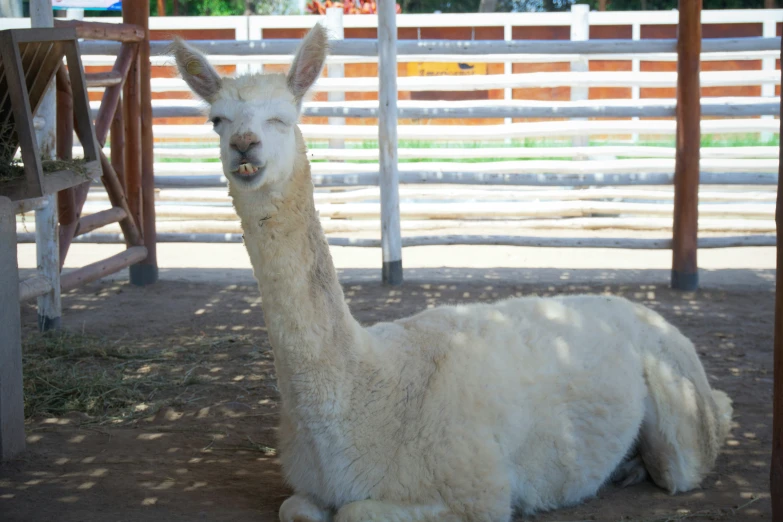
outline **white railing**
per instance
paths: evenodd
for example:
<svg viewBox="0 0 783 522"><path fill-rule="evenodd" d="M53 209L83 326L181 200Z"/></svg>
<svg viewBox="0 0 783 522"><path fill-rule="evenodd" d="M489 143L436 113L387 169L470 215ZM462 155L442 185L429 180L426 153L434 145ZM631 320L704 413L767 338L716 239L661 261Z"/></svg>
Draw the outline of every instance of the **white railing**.
<svg viewBox="0 0 783 522"><path fill-rule="evenodd" d="M677 23L677 12L590 13L584 18L565 13L438 15L399 15L396 23L399 28L444 27L502 27L503 41L398 41L398 62L461 61L505 64L503 74L466 77L398 77L399 91L502 90L504 99L479 102L399 101L397 116L402 119L497 118L502 125L398 125L397 139L440 143L432 148L399 148L399 160L450 159L445 163L399 163L402 231L415 232L453 229L534 230L546 228L660 230L671 229L671 189L674 167L672 148L631 145L543 148L499 146L512 140L598 136L669 137L675 134L675 121L637 118L674 117L676 102L670 99L640 99L642 87L675 87L676 72L639 72L641 61L676 61L675 40L641 39L643 26ZM239 241L241 231L223 190L209 190L226 185L218 164L197 161L217 157L216 138L208 125L154 125L156 160L191 159L196 163L157 162L159 241ZM780 99L773 94L781 79L774 62L780 55L780 38L774 38L775 23L783 21L783 10L704 11L702 24L758 23L763 38L704 39L701 60L762 60L761 71L702 71L702 86L761 86L761 96L702 98L703 134L753 133L768 138L779 132ZM344 163L350 161L379 161L378 148L338 148L334 143L377 141L375 125L305 124L300 127L308 141L333 143L328 149L311 148L317 205L328 233L379 229L379 163ZM774 231L774 204L768 187L777 183L777 146L703 148L700 181L711 190L702 195L700 231L766 233ZM214 64L237 64L239 72L259 70L266 64L288 63L298 40L264 40L265 30L308 28L323 18L315 16L272 17L152 18L151 29L234 29L234 41L198 42ZM633 248L669 248L670 240L571 240L501 236L486 238L443 236L439 238L404 238L402 244L529 244L555 246L599 246ZM571 26L575 24L631 26L631 40L553 41L545 42L514 40L515 28L534 26ZM575 100L562 102L510 99L514 87L630 87L631 100ZM573 62L604 59L631 61L631 72L560 72L513 74L512 63ZM305 103L304 115L334 118L378 118L378 101L335 101ZM377 63L376 40L336 40L328 64ZM378 92L378 79L329 77L320 79L316 88L327 93ZM203 104L189 100L155 100L154 117L197 117L203 115ZM92 42L83 46L85 65L113 63L113 45ZM705 238L702 248L771 243L772 237ZM377 28L376 16L346 16L342 21L344 29ZM154 78L152 86L156 92L185 91L184 82L175 78ZM616 119L530 122L512 122L512 118L593 118ZM333 245L378 246L378 241L331 238ZM113 233L76 238L85 241L117 241L119 236ZM483 143L484 147L446 148L447 141ZM153 56L154 65L171 65L170 57ZM168 42L153 42L153 54L165 48ZM467 191L459 187L470 184L483 187ZM90 201L105 197L97 190ZM466 163L478 159L493 159L485 163Z"/></svg>

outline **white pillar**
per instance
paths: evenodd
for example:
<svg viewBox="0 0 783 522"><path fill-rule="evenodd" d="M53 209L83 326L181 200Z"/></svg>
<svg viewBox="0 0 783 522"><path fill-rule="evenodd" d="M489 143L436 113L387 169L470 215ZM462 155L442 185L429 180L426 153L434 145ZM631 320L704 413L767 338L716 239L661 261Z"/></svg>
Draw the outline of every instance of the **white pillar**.
<svg viewBox="0 0 783 522"><path fill-rule="evenodd" d="M60 324L61 312L58 213L56 193L45 197L47 204L35 212L37 261L39 273L51 282L52 291L38 298L38 324L41 331L58 328ZM37 138L42 157L48 159L55 158L56 142L56 110L54 80L52 81L36 113L44 122L43 128L39 129ZM30 5L31 27L53 27L52 0L33 0Z"/></svg>
<svg viewBox="0 0 783 522"><path fill-rule="evenodd" d="M774 38L776 35L776 20L770 18L763 21L763 37L768 38ZM766 97L773 97L775 94L775 87L774 83L766 83L761 86L761 96ZM774 71L775 69L776 61L774 57L762 58L762 71ZM768 142L772 140L773 134L769 132L763 132L760 136L762 142ZM770 119L775 118L771 115L764 115L761 119Z"/></svg>
<svg viewBox="0 0 783 522"><path fill-rule="evenodd" d="M585 41L589 39L589 6L585 4L577 4L571 6L572 17L571 26L571 41ZM587 100L589 97L589 87L571 87L571 100L576 101ZM571 71L589 71L589 63L587 59L583 57L571 62ZM572 137L572 145L576 147L588 145L588 135ZM585 120L585 118L573 118L573 120Z"/></svg>
<svg viewBox="0 0 783 522"><path fill-rule="evenodd" d="M403 276L401 254L401 243L397 159L397 67L396 52L397 36L395 0L378 0L379 96L379 131L380 177L379 181L381 198L381 236L383 263L382 278L385 284L396 285L402 284Z"/></svg>
<svg viewBox="0 0 783 522"><path fill-rule="evenodd" d="M326 27L329 39L331 41L344 39L343 10L341 7L333 7L326 10ZM327 77L332 78L344 78L344 64L330 63L327 67ZM341 102L345 101L345 92L328 92L328 101L333 102ZM329 139L329 148L344 148L344 140L340 139ZM331 117L328 120L329 125L345 125L345 118Z"/></svg>

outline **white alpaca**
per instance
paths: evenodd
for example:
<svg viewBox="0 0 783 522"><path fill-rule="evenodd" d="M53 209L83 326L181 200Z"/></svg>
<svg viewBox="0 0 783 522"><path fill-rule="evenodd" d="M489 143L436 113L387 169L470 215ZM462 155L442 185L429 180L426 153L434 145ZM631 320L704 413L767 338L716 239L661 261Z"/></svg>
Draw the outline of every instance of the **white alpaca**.
<svg viewBox="0 0 783 522"><path fill-rule="evenodd" d="M282 522L453 521L507 522L516 508L524 513L567 506L591 496L610 479L629 485L649 476L671 494L696 488L711 468L729 428L732 409L728 395L711 389L692 343L654 311L622 299L600 296L512 299L497 303L434 308L405 319L364 328L350 315L315 208L309 163L297 122L303 97L320 74L326 56L326 31L317 24L304 40L288 75L270 74L220 78L201 54L183 42L175 42L174 53L181 73L194 92L210 104L210 115L221 141L221 157L261 294L281 392L280 456L285 477L296 493L279 508Z"/></svg>

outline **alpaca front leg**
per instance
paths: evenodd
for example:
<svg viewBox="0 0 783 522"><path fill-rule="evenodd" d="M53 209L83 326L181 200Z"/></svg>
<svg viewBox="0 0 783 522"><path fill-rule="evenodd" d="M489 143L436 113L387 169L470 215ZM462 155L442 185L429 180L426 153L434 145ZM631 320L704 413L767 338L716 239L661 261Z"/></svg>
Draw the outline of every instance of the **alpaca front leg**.
<svg viewBox="0 0 783 522"><path fill-rule="evenodd" d="M409 505L370 500L352 502L338 510L335 522L461 522L460 518L450 512L446 506L440 505Z"/></svg>
<svg viewBox="0 0 783 522"><path fill-rule="evenodd" d="M280 522L332 522L332 513L328 510L323 509L306 497L301 495L293 495L284 501L279 510L279 516Z"/></svg>

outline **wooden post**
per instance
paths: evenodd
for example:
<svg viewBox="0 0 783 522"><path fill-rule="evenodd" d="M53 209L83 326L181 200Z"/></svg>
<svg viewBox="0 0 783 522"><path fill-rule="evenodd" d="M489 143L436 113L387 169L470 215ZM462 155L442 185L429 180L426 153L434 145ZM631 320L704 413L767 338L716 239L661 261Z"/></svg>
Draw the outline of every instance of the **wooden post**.
<svg viewBox="0 0 783 522"><path fill-rule="evenodd" d="M576 4L571 6L571 11L572 15L570 37L572 41L584 41L589 40L589 13L590 9L589 5L583 4ZM589 87L571 87L571 100L576 101L587 100L589 97ZM571 62L571 71L576 71L585 72L589 70L589 62L585 57ZM579 147L584 147L588 145L589 137L586 135L572 137L572 146ZM586 118L572 118L575 120L586 120Z"/></svg>
<svg viewBox="0 0 783 522"><path fill-rule="evenodd" d="M328 36L330 40L344 40L343 7L332 7L326 9L326 28L328 32ZM330 78L344 78L344 64L332 63L327 66L327 76ZM328 101L333 102L341 102L345 101L345 92L328 92ZM340 149L344 148L344 140L340 139L329 139L329 149ZM329 125L345 125L345 118L331 117L328 120Z"/></svg>
<svg viewBox="0 0 783 522"><path fill-rule="evenodd" d="M688 291L692 291L698 288L697 246L698 226L698 199L700 156L700 90L701 12L702 0L680 0L677 46L678 57L677 70L677 106L676 155L674 189L673 243L672 241L673 257L671 280L671 288Z"/></svg>
<svg viewBox="0 0 783 522"><path fill-rule="evenodd" d="M378 5L379 84L379 132L380 176L379 182L381 198L381 236L383 263L382 268L382 279L384 284L395 285L402 285L403 277L401 254L401 238L399 204L397 155L397 63L396 54L397 34L395 4L395 0L379 0Z"/></svg>
<svg viewBox="0 0 783 522"><path fill-rule="evenodd" d="M770 476L770 488L772 504L772 520L783 520L783 279L780 274L783 269L783 162L779 165L776 212L777 265L775 310L773 376L774 380L773 389L773 433L772 454ZM781 142L779 151L783 155L783 142ZM781 131L783 134L783 120L781 120ZM783 97L780 104L783 109Z"/></svg>
<svg viewBox="0 0 783 522"><path fill-rule="evenodd" d="M776 21L771 18L763 21L762 30L762 36L765 38L772 38L776 37ZM772 83L766 83L761 85L761 97L775 97L775 85ZM776 59L773 57L767 57L762 59L762 70L767 71L774 71L776 67ZM761 141L765 143L770 142L773 138L773 134L769 132L762 132L760 136ZM775 116L769 115L762 115L761 119L771 119Z"/></svg>
<svg viewBox="0 0 783 522"><path fill-rule="evenodd" d="M61 317L59 242L57 198L55 194L45 195L48 204L35 212L37 265L41 275L51 282L52 290L37 299L39 330L44 331L59 328ZM44 126L39 132L38 141L42 158L53 159L56 151L55 124L57 113L55 103L56 94L54 82L51 82L36 114L44 120ZM54 22L53 17L52 0L37 0L30 3L31 27L53 27Z"/></svg>
<svg viewBox="0 0 783 522"><path fill-rule="evenodd" d="M158 270L156 250L156 239L154 185L154 166L152 125L150 44L149 39L149 17L150 7L149 2L129 2L123 5L123 22L139 25L145 32L145 39L140 42L135 66L138 70L139 100L138 111L141 137L139 150L141 154L140 191L143 219L140 224L147 253L147 257L142 261L130 267L130 281L136 285L146 285L154 283L158 280ZM126 179L128 188L132 189L129 173L128 155L126 153ZM126 132L126 144L130 143L136 137ZM127 132L129 120L133 118L130 112L125 112Z"/></svg>
<svg viewBox="0 0 783 522"><path fill-rule="evenodd" d="M21 340L21 323L19 301L19 289L17 255L15 206L8 198L0 197L0 460L9 460L25 449Z"/></svg>

